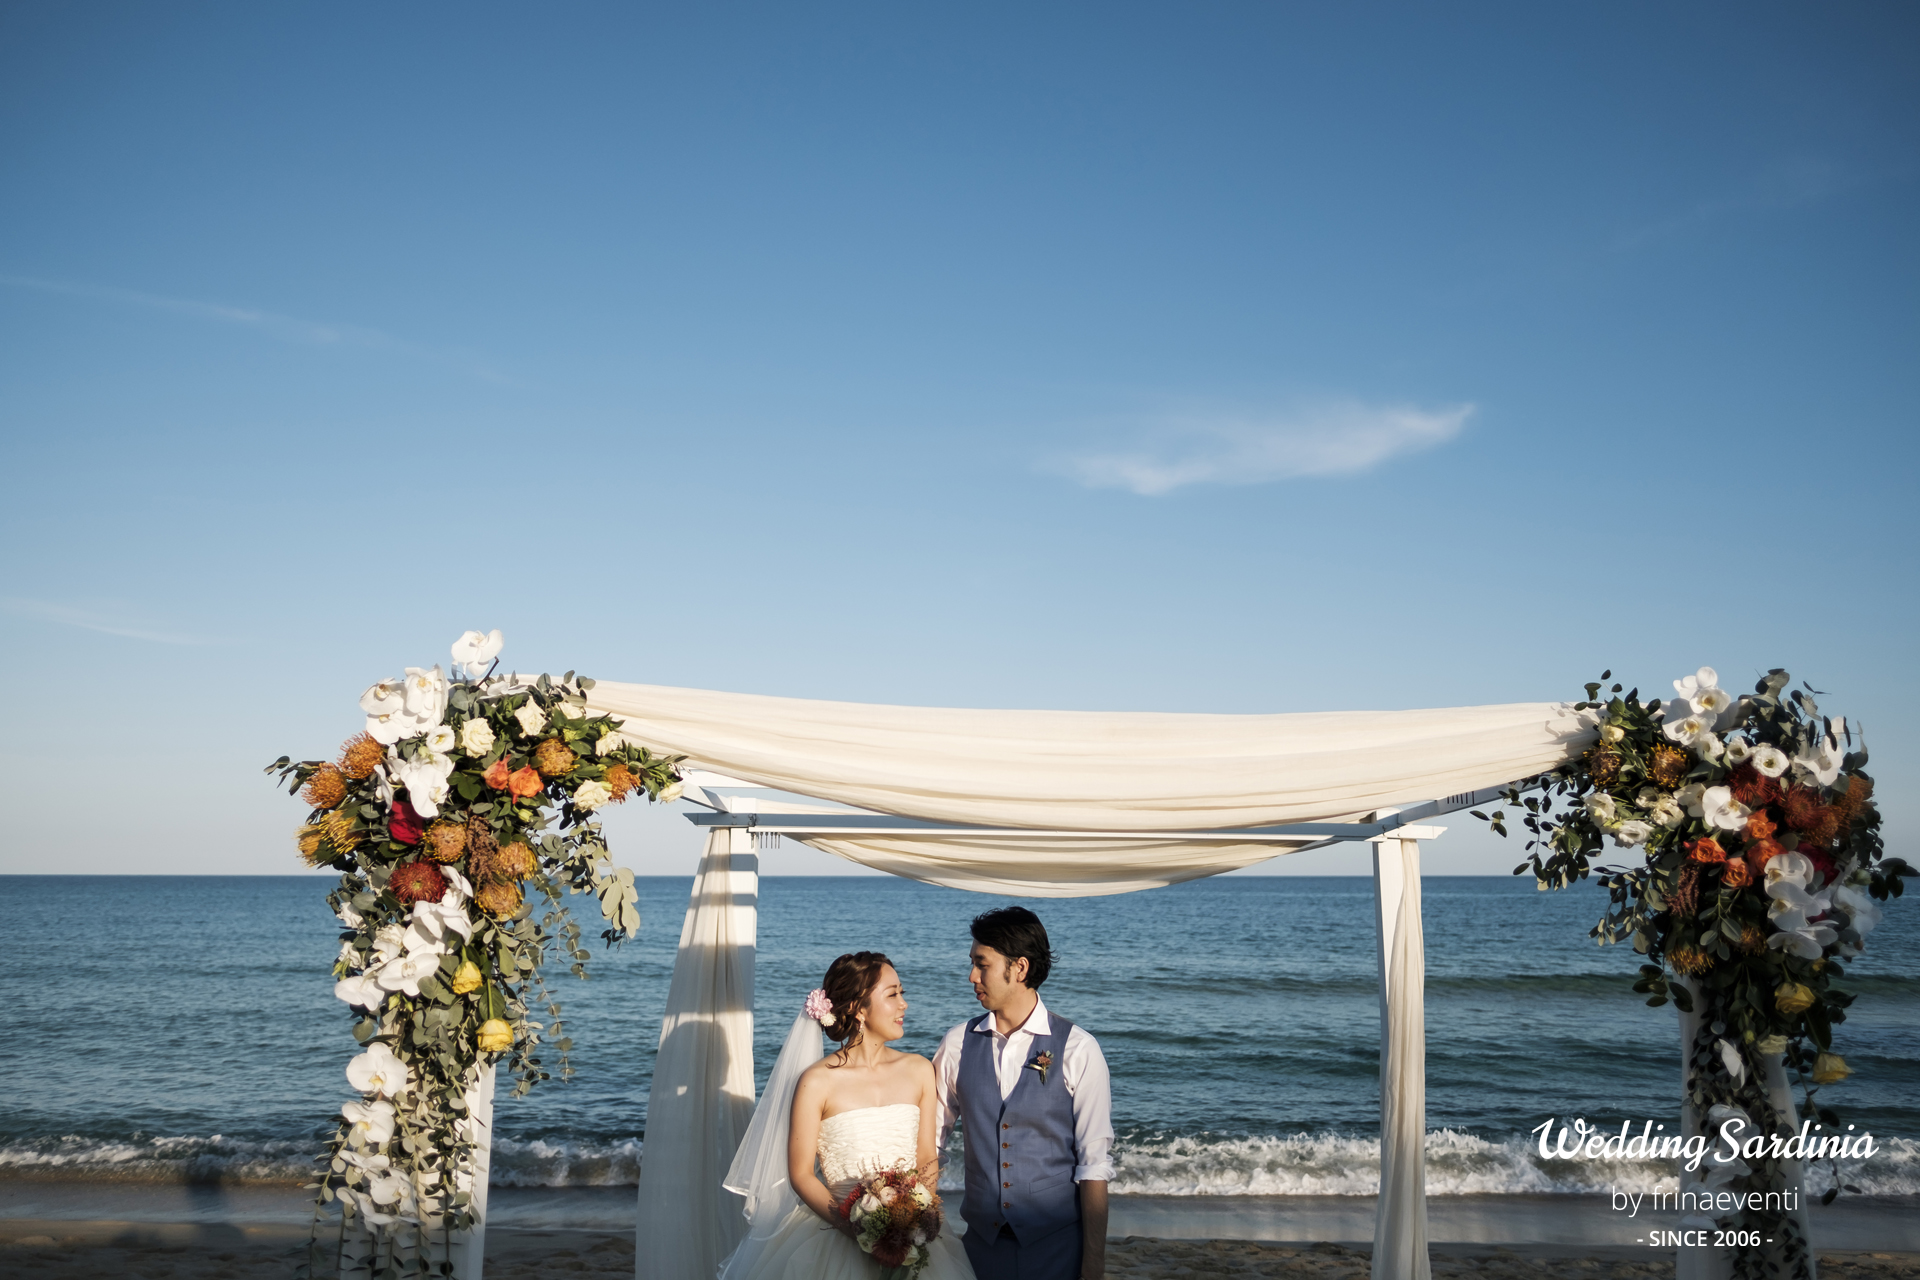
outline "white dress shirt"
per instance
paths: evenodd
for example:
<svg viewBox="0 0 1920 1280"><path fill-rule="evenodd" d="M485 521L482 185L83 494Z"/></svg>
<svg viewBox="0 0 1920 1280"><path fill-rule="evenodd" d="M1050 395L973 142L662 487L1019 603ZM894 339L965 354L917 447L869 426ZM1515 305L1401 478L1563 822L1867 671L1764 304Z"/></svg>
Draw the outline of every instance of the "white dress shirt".
<svg viewBox="0 0 1920 1280"><path fill-rule="evenodd" d="M1113 1180L1110 1074L1102 1052L1093 1037L1075 1023L1061 1051L1059 1066L1072 1102L1074 1126L1075 1182ZM992 1036L990 1049L1003 1101L1011 1095L1028 1061L1034 1036L1053 1034L1045 1002L1039 1002L1023 1025L1009 1034L1002 1034L991 1011L973 1034ZM958 1079L963 1037L968 1034L966 1022L952 1028L942 1040L933 1060L939 1104L937 1149L943 1156L958 1112Z"/></svg>

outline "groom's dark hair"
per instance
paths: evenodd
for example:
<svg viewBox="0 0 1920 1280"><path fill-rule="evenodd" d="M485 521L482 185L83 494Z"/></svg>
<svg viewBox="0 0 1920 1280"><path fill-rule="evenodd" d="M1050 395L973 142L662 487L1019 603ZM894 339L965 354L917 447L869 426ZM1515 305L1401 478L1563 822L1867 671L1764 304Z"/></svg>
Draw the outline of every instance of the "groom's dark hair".
<svg viewBox="0 0 1920 1280"><path fill-rule="evenodd" d="M1025 985L1032 989L1038 989L1048 976L1053 957L1044 925L1034 913L1024 907L1010 906L987 911L975 917L971 923L971 934L974 941L998 952L1010 961L1023 958L1029 962Z"/></svg>

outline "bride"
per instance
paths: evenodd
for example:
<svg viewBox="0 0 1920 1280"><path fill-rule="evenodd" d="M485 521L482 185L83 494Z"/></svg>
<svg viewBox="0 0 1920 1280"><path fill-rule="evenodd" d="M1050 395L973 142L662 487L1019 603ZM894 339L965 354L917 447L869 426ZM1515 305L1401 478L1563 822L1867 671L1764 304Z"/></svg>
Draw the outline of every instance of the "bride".
<svg viewBox="0 0 1920 1280"><path fill-rule="evenodd" d="M888 1047L903 1035L906 1001L897 972L883 954L861 951L837 958L795 1022L727 1176L725 1187L745 1197L750 1233L721 1266L720 1280L874 1280L882 1267L859 1248L853 1227L833 1207L856 1183L884 1169L914 1164L931 1174L937 1167L935 1077L928 1059ZM954 1232L961 1224L953 1213L929 1246L930 1258L919 1280L973 1280L973 1271ZM840 1044L836 1051L822 1058L821 1030Z"/></svg>

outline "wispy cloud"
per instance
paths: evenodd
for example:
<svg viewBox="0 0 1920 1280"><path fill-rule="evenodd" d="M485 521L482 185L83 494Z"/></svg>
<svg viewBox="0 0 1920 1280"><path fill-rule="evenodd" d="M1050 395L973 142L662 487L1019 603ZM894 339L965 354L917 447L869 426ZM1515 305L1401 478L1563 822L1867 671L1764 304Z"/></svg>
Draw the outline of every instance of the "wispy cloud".
<svg viewBox="0 0 1920 1280"><path fill-rule="evenodd" d="M1192 484L1257 484L1296 478L1348 475L1366 471L1392 457L1442 444L1456 436L1475 407L1469 403L1435 411L1406 406L1339 402L1272 417L1230 416L1176 418L1151 429L1141 447L1074 454L1058 462L1055 467L1088 487L1125 489L1152 497Z"/></svg>
<svg viewBox="0 0 1920 1280"><path fill-rule="evenodd" d="M359 326L308 320L257 309L88 284L0 274L0 286L160 311L196 319L245 327L283 341L305 345L349 347L384 351L451 366L486 381L501 383L510 381L467 352L413 342L376 330Z"/></svg>
<svg viewBox="0 0 1920 1280"><path fill-rule="evenodd" d="M221 639L145 628L130 624L128 619L97 611L46 601L14 597L0 597L0 608L9 613L110 635L155 643L186 646L199 646L227 643Z"/></svg>

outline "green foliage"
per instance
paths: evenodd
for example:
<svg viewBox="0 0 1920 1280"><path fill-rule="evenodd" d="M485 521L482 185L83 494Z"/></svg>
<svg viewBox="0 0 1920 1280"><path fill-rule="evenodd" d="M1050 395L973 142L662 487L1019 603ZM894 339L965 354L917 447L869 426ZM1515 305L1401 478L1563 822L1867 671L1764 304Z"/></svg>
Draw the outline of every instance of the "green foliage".
<svg viewBox="0 0 1920 1280"><path fill-rule="evenodd" d="M446 687L440 753L419 732L390 746L377 770L347 782L344 800L312 811L300 833L302 856L342 873L327 900L344 925L333 975L365 1003L350 1012L356 1042L389 1047L412 1072L408 1089L395 1098L394 1136L376 1149L357 1144L345 1120L335 1125L313 1189L319 1206L339 1205L344 1218L376 1229L375 1275L436 1274L432 1241L472 1225L464 1182L474 1167L467 1098L486 1064L500 1062L520 1096L554 1075L572 1074L560 1006L545 985L543 965L556 954L583 980L592 957L564 900L568 890L593 896L606 922L601 937L610 946L638 933L641 923L631 870L612 864L596 809L639 793L653 800L678 795L680 757L660 756L618 737L612 718L588 713L584 696L593 684L570 673L558 680L453 682ZM401 990L380 990L409 933L422 930L418 911L395 886L397 870L417 880L424 862L448 879L464 930L442 925L438 966ZM346 767L281 757L266 769L297 795L323 770ZM419 805L405 789L410 766L445 768L444 793ZM483 1028L497 1019L511 1030L510 1047L492 1053L478 1047ZM387 1167L404 1174L409 1192L395 1203L382 1179ZM531 871L499 852L518 843L532 852ZM410 818L434 799L439 813L429 822ZM540 1052L546 1041L558 1054L551 1072ZM546 903L536 919L535 894Z"/></svg>

